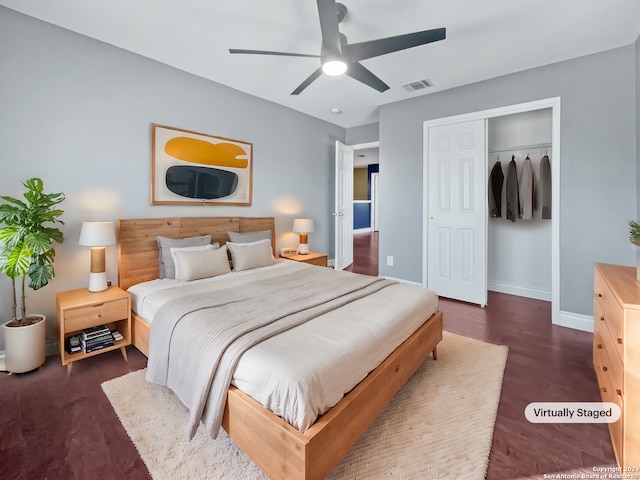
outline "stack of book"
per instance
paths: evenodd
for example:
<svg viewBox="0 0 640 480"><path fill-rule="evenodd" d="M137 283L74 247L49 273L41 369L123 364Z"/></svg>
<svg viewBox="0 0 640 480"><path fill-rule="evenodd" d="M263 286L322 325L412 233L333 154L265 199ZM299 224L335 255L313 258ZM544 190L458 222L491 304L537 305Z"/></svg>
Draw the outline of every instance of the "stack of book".
<svg viewBox="0 0 640 480"><path fill-rule="evenodd" d="M81 343L83 352L88 353L114 345L115 341L110 329L103 325L99 325L91 328L84 329L81 334Z"/></svg>

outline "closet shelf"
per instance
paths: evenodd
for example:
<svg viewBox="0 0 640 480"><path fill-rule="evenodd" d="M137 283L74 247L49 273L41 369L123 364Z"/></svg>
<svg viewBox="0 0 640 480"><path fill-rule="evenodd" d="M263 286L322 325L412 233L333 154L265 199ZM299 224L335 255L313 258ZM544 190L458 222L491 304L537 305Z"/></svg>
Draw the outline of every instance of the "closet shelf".
<svg viewBox="0 0 640 480"><path fill-rule="evenodd" d="M552 144L550 143L541 143L539 144L525 145L508 147L497 149L493 149L488 151L489 154L509 152L516 151L529 150L533 150L545 148L551 148Z"/></svg>

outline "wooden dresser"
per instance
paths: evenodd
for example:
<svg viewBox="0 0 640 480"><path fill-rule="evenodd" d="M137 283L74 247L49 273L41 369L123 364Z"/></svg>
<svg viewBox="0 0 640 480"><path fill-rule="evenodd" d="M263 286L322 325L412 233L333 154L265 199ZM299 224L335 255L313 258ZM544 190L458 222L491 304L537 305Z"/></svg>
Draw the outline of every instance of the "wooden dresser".
<svg viewBox="0 0 640 480"><path fill-rule="evenodd" d="M594 276L594 326L593 363L603 401L617 403L621 410L621 419L608 425L614 450L619 466L623 468L622 473L634 473L631 469L640 467L640 283L636 279L636 268L606 264L596 264Z"/></svg>

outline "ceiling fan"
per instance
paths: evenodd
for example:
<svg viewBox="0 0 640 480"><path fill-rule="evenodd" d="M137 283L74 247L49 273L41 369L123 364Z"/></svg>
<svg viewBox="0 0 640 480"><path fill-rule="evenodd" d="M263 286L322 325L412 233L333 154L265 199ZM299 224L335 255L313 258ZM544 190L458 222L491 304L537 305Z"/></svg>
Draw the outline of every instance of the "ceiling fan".
<svg viewBox="0 0 640 480"><path fill-rule="evenodd" d="M330 75L339 75L346 74L380 92L387 91L390 87L369 70L359 63L359 61L446 39L446 28L439 28L352 44L348 44L346 37L340 33L338 28L339 24L347 16L347 9L344 5L333 0L317 0L322 38L321 51L320 55L258 50L236 49L229 49L230 54L249 54L321 58L321 66L317 69L294 90L290 95L298 95L323 73Z"/></svg>

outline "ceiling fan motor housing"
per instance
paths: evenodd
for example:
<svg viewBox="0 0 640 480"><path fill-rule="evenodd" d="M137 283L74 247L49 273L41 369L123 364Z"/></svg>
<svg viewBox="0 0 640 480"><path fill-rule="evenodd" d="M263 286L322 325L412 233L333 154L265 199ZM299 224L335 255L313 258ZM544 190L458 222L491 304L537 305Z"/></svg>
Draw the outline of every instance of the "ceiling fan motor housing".
<svg viewBox="0 0 640 480"><path fill-rule="evenodd" d="M348 11L346 6L344 4L340 3L336 3L337 12L338 18L338 23L340 23L346 19Z"/></svg>

